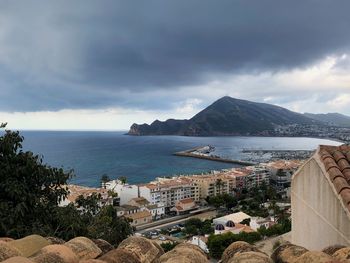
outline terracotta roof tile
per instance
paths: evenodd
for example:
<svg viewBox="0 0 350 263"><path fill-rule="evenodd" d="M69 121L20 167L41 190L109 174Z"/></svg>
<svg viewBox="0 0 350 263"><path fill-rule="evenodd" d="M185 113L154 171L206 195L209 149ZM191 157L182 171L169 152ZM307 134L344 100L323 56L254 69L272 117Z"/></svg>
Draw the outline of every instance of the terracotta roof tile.
<svg viewBox="0 0 350 263"><path fill-rule="evenodd" d="M338 193L338 194L345 189L350 189L350 187L348 183L345 179L344 177L338 177L334 179L333 183Z"/></svg>
<svg viewBox="0 0 350 263"><path fill-rule="evenodd" d="M322 161L330 179L334 185L337 192L340 196L344 204L350 212L350 149L350 145L344 145L338 146L331 146L321 145L318 152L321 160Z"/></svg>
<svg viewBox="0 0 350 263"><path fill-rule="evenodd" d="M333 155L334 158L336 162L337 162L342 159L346 159L343 153L337 150L337 151L334 152Z"/></svg>
<svg viewBox="0 0 350 263"><path fill-rule="evenodd" d="M327 171L332 168L338 168L338 166L334 159L328 158L327 158L324 160L324 164Z"/></svg>
<svg viewBox="0 0 350 263"><path fill-rule="evenodd" d="M345 204L350 204L350 189L346 189L341 192L341 196L343 199Z"/></svg>
<svg viewBox="0 0 350 263"><path fill-rule="evenodd" d="M343 173L344 176L346 180L350 183L350 170L346 169Z"/></svg>
<svg viewBox="0 0 350 263"><path fill-rule="evenodd" d="M329 169L328 172L331 180L334 181L335 178L340 177L344 177L342 173L338 168L334 167L333 167Z"/></svg>
<svg viewBox="0 0 350 263"><path fill-rule="evenodd" d="M320 155L323 160L329 157L332 158L333 158L331 154L330 155L327 151L324 151L320 152Z"/></svg>
<svg viewBox="0 0 350 263"><path fill-rule="evenodd" d="M342 159L337 162L339 167L340 167L340 169L342 172L346 169L350 169L350 166L347 160L343 159Z"/></svg>
<svg viewBox="0 0 350 263"><path fill-rule="evenodd" d="M350 160L350 152L349 150L346 154L347 159Z"/></svg>
<svg viewBox="0 0 350 263"><path fill-rule="evenodd" d="M178 201L181 202L183 204L193 203L195 201L191 198L188 198L184 199Z"/></svg>

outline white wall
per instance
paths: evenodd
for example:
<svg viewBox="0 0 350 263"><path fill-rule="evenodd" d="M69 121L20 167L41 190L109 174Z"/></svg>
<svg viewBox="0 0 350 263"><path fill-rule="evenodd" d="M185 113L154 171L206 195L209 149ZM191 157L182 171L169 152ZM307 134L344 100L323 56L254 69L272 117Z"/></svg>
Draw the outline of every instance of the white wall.
<svg viewBox="0 0 350 263"><path fill-rule="evenodd" d="M107 183L106 184L106 189L112 190L113 191L117 193L120 198L120 205L123 205L129 203L127 202L133 198L139 197L138 196L138 187L137 185L121 184L119 180L114 180Z"/></svg>
<svg viewBox="0 0 350 263"><path fill-rule="evenodd" d="M339 197L335 192L333 184L330 183L324 174L326 172L318 165L322 165L319 160L312 158L293 176L291 192L292 208L292 243L302 246L310 250L320 250L330 245L339 244L350 246L350 218L348 213L344 208Z"/></svg>

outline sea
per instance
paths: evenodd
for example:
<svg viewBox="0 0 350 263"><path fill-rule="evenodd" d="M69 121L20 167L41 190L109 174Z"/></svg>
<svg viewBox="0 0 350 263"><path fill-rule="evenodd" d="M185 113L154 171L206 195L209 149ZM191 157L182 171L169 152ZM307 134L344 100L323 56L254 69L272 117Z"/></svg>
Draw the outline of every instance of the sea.
<svg viewBox="0 0 350 263"><path fill-rule="evenodd" d="M291 137L197 137L171 136L127 136L124 131L36 131L20 131L24 137L23 150L29 150L43 157L44 163L67 170L73 169L75 176L71 179L70 183L92 187L99 187L101 176L107 174L112 180L124 175L130 183L143 183L151 181L157 177L187 174L198 174L227 168L240 167L238 165L178 156L173 155L173 153L205 145L211 145L215 147L214 155L235 159L241 159L243 149L294 150L315 150L319 144L339 145L339 142L324 139Z"/></svg>

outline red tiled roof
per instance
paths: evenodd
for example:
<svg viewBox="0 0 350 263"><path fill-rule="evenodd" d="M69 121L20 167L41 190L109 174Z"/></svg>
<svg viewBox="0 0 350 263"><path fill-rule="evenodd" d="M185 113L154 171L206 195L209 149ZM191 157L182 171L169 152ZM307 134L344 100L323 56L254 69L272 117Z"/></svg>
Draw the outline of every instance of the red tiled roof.
<svg viewBox="0 0 350 263"><path fill-rule="evenodd" d="M187 198L185 199L179 200L180 203L185 204L193 203L195 201L191 198Z"/></svg>
<svg viewBox="0 0 350 263"><path fill-rule="evenodd" d="M175 206L176 210L180 211L184 209L180 206Z"/></svg>
<svg viewBox="0 0 350 263"><path fill-rule="evenodd" d="M322 161L331 181L334 185L337 192L341 197L345 205L350 212L350 145L333 146L329 146L321 145L319 151L319 155Z"/></svg>

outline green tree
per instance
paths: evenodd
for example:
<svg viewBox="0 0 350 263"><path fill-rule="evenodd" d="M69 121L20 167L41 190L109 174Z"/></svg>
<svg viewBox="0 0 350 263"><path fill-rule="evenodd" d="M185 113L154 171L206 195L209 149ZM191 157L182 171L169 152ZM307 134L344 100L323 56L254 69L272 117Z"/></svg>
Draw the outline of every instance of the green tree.
<svg viewBox="0 0 350 263"><path fill-rule="evenodd" d="M210 220L206 220L202 223L202 227L199 230L201 235L211 234L214 233L214 229L212 225L212 221Z"/></svg>
<svg viewBox="0 0 350 263"><path fill-rule="evenodd" d="M174 248L175 248L178 243L176 242L163 242L165 243L161 243L161 247L163 248L164 252L166 252L170 251Z"/></svg>
<svg viewBox="0 0 350 263"><path fill-rule="evenodd" d="M196 218L192 218L188 220L187 220L184 225L184 232L188 235L192 235L190 236L197 235L199 232L199 230L202 226L202 221L200 219Z"/></svg>
<svg viewBox="0 0 350 263"><path fill-rule="evenodd" d="M94 217L93 216L91 222L88 226L88 237L97 239L100 238L105 240L109 242L114 245L117 245L123 240L129 236L132 235L133 231L128 221L123 217L117 217L117 211L113 206L109 205L102 208L100 212Z"/></svg>
<svg viewBox="0 0 350 263"><path fill-rule="evenodd" d="M0 138L0 236L8 236L17 238L32 233L44 233L50 230L51 217L58 205L68 194L68 190L66 186L68 179L72 177L72 171L66 172L61 168L55 168L44 164L42 158L29 151L22 151L22 144L24 139L19 133L7 130ZM1 124L0 127L4 128L6 124Z"/></svg>
<svg viewBox="0 0 350 263"><path fill-rule="evenodd" d="M92 214L90 215L95 215L99 212L100 208L101 194L94 193L89 196L85 197L83 195L79 195L76 199L75 202L78 208L81 208L85 214L88 213Z"/></svg>
<svg viewBox="0 0 350 263"><path fill-rule="evenodd" d="M221 258L223 251L232 243L238 241L244 241L249 243L253 243L262 239L262 236L257 232L248 233L242 232L238 234L234 234L230 232L227 233L218 235L211 235L209 236L207 245L211 256L216 259Z"/></svg>
<svg viewBox="0 0 350 263"><path fill-rule="evenodd" d="M31 234L40 234L46 236L56 236L65 240L80 236L86 236L92 238L102 238L113 244L117 245L124 239L132 234L132 228L126 219L118 218L116 209L112 205L101 206L101 195L93 194L87 197L79 196L74 204L63 207L57 205L68 196L67 182L73 175L72 171L66 173L62 169L54 168L44 164L41 157L28 151L24 152L22 148L23 137L19 133L6 130L0 139L0 236L19 238ZM6 124L1 124L0 127L4 128Z"/></svg>
<svg viewBox="0 0 350 263"><path fill-rule="evenodd" d="M211 205L216 206L214 207L218 208L224 205L225 202L224 202L223 198L219 195L215 196L213 196L208 198L208 203Z"/></svg>

